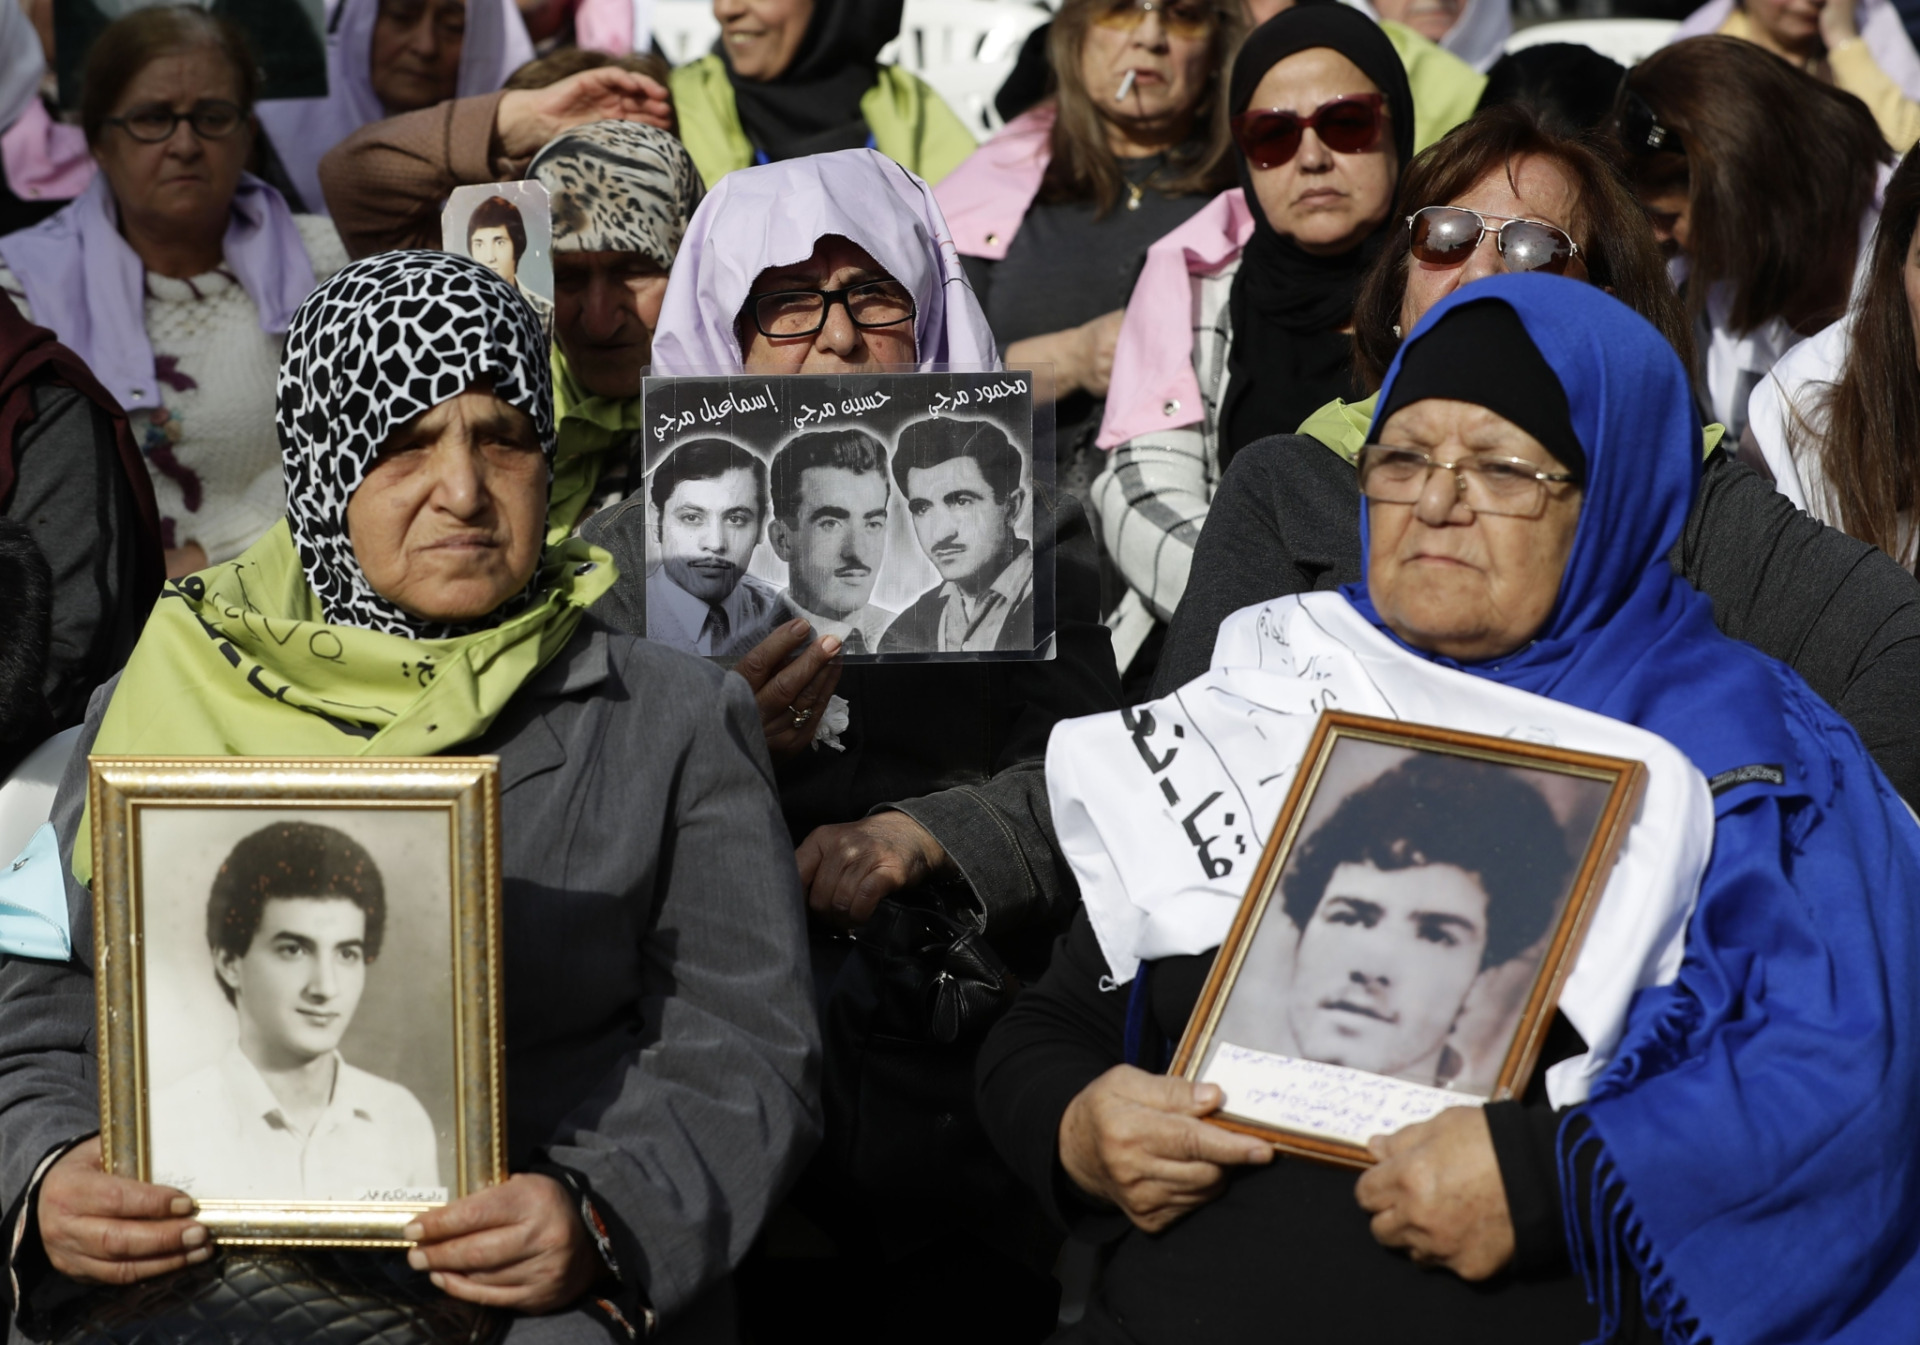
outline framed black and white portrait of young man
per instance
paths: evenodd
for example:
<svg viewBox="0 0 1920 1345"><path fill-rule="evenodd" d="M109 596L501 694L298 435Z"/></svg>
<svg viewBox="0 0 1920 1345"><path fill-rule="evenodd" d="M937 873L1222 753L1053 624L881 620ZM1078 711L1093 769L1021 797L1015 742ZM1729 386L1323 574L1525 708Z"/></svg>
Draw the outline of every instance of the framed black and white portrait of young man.
<svg viewBox="0 0 1920 1345"><path fill-rule="evenodd" d="M109 1169L184 1190L224 1242L329 1241L358 1245L391 1244L417 1213L500 1179L497 934L497 789L491 760L272 762L237 760L182 762L95 758L92 783L100 977L103 1144Z"/></svg>
<svg viewBox="0 0 1920 1345"><path fill-rule="evenodd" d="M1174 1070L1227 1092L1223 1123L1271 1137L1283 1147L1342 1162L1369 1162L1365 1141L1453 1106L1517 1096L1530 1074L1559 991L1636 803L1645 767L1633 762L1353 715L1327 714L1323 718L1176 1056Z"/></svg>

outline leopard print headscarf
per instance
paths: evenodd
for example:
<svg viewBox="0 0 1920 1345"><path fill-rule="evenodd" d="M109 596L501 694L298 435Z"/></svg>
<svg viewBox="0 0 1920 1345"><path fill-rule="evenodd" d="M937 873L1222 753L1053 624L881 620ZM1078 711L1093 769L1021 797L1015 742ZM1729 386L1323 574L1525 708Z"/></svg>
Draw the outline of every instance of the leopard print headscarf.
<svg viewBox="0 0 1920 1345"><path fill-rule="evenodd" d="M690 218L704 195L701 179L687 150L677 138L662 130L639 123L604 121L576 127L551 140L532 160L527 174L547 188L551 205L553 252L608 251L641 253L670 270Z"/></svg>
<svg viewBox="0 0 1920 1345"><path fill-rule="evenodd" d="M536 316L514 286L466 256L414 249L380 254L349 265L313 291L295 314L287 335L277 387L277 429L283 459L290 529L306 576L328 622L419 639L441 639L493 625L526 607L539 581L477 623L459 626L421 621L374 592L360 568L347 533L346 506L391 434L439 404L484 383L496 397L531 417L550 465L555 451L548 349Z"/></svg>

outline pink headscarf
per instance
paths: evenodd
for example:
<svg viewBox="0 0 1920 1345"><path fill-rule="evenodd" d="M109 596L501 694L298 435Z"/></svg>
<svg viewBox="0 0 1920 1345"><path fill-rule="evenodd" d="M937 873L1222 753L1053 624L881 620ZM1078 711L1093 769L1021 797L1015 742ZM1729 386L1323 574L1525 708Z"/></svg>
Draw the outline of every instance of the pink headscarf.
<svg viewBox="0 0 1920 1345"><path fill-rule="evenodd" d="M944 364L998 368L998 356L986 318L966 279L945 221L926 182L875 150L849 149L734 171L721 179L692 217L671 274L653 344L653 371L664 376L739 370L742 356L734 324L755 279L766 269L803 262L823 235L841 235L863 248L914 295L916 348L922 368Z"/></svg>
<svg viewBox="0 0 1920 1345"><path fill-rule="evenodd" d="M319 160L329 150L364 125L390 116L374 91L371 75L371 42L380 0L329 0L327 50L329 93L323 98L262 101L255 110L307 212L328 214L318 175ZM515 0L467 0L468 14L455 97L470 97L497 91L514 70L533 57L533 48Z"/></svg>

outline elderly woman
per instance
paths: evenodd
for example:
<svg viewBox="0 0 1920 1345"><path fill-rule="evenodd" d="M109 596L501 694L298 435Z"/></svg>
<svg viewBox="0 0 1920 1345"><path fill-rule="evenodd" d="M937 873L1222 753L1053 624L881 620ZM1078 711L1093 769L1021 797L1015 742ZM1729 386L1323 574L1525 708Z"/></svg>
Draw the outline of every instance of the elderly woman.
<svg viewBox="0 0 1920 1345"><path fill-rule="evenodd" d="M1173 4L1070 0L1049 26L1048 45L1058 88L1049 100L1015 120L938 186L936 194L997 339L1011 366L1053 365L1056 443L1077 451L1082 430L1098 424L1124 308L1148 246L1183 223L1233 179L1233 159L1220 72L1243 34L1239 0L1178 0Z"/></svg>
<svg viewBox="0 0 1920 1345"><path fill-rule="evenodd" d="M1154 247L1128 312L1114 366L1117 394L1108 401L1098 443L1115 451L1092 490L1102 538L1130 589L1119 614L1116 652L1124 670L1154 622L1170 615L1184 590L1191 552L1220 472L1238 448L1258 437L1291 429L1314 408L1349 389L1352 375L1348 329L1359 279L1392 230L1396 184L1414 151L1414 105L1404 69L1390 41L1373 21L1342 5L1285 10L1253 32L1234 61L1228 101L1240 154L1241 193L1227 194Z"/></svg>
<svg viewBox="0 0 1920 1345"><path fill-rule="evenodd" d="M294 192L309 211L325 211L318 166L323 155L358 128L387 117L434 106L449 99L491 93L501 88L512 72L532 58L533 48L514 0L341 0L329 9L327 94L320 98L274 100L261 105L260 118Z"/></svg>
<svg viewBox="0 0 1920 1345"><path fill-rule="evenodd" d="M1668 564L1698 482L1701 438L1686 371L1660 333L1595 286L1522 274L1477 282L1429 310L1389 372L1362 467L1365 579L1344 589L1246 608L1223 627L1210 672L1141 712L1062 725L1049 748L1050 801L1087 907L1042 980L1002 1019L981 1055L981 1113L1004 1155L1069 1223L1125 1231L1073 1341L1269 1340L1276 1320L1312 1339L1569 1342L1592 1340L1876 1341L1901 1330L1920 1304L1920 1193L1886 1180L1884 1164L1920 1120L1919 928L1906 892L1920 877L1920 829L1846 725L1784 667L1715 632L1708 604ZM1344 709L1629 756L1649 765L1648 793L1586 935L1537 1074L1521 1100L1463 1107L1371 1142L1375 1165L1362 1176L1290 1157L1205 1121L1224 1101L1218 1088L1150 1074L1182 1031L1249 875L1244 861L1198 873L1179 816L1160 796L1239 786L1253 854L1277 815L1297 755L1330 695ZM1167 744L1208 742L1208 754L1181 751L1158 783L1140 768L1147 713Z"/></svg>
<svg viewBox="0 0 1920 1345"><path fill-rule="evenodd" d="M787 825L807 892L826 1023L827 1142L801 1197L867 1277L872 1256L909 1264L871 1289L883 1309L917 1321L930 1294L941 1298L953 1333L997 1340L1021 1338L1020 1304L1047 1303L1041 1326L1051 1323L1050 1247L1044 1222L971 1123L971 1055L978 1038L888 1052L878 1041L929 1042L927 1014L900 1016L880 993L889 942L928 906L952 912L1025 980L1037 976L1077 900L1045 814L1042 756L1055 722L1119 705L1119 688L1098 608L1097 561L1086 519L1070 497L1036 492L1031 546L1055 569L1055 656L1048 661L841 666L838 655L868 633L872 604L860 615L792 612L735 667L756 691ZM743 170L725 177L697 211L670 282L655 343L655 372L848 373L879 365L988 364L992 340L927 185L873 150L854 150ZM843 303L827 307L816 333L768 338L753 321L754 296L770 290L837 290L859 283L899 286L912 315L884 325L859 326ZM616 555L623 578L594 611L626 629L645 630L647 492L590 518L582 536ZM841 1315L829 1277L808 1275L809 1310ZM768 1299L773 1328L797 1309L785 1293ZM836 715L837 745L814 741L830 711ZM889 483L885 503L901 524L906 506ZM865 929L873 942L848 943L847 930Z"/></svg>
<svg viewBox="0 0 1920 1345"><path fill-rule="evenodd" d="M673 70L671 88L680 133L710 188L725 174L752 165L864 146L874 148L930 182L937 182L975 150L973 135L932 87L899 66L879 64L879 52L900 33L903 0L713 0L713 13L722 30L714 52Z"/></svg>
<svg viewBox="0 0 1920 1345"><path fill-rule="evenodd" d="M171 586L120 681L98 699L54 812L62 851L86 874L85 751L149 755L497 755L501 773L508 1182L421 1216L412 1263L454 1296L516 1311L560 1315L539 1325L539 1340L605 1340L610 1312L639 1328L726 1310L714 1297L816 1136L816 1030L807 990L799 896L747 688L704 663L606 629L584 610L614 579L607 557L576 542L542 553L553 436L546 348L533 315L511 286L475 262L445 253L407 251L356 262L316 292L296 315L279 384L278 427L289 485L289 518L234 564ZM21 1284L27 1318L66 1281L139 1279L207 1256L207 1230L169 1208L178 1193L101 1173L91 1064L93 1015L90 966L11 962L1 965L0 1201L27 1212L34 1282ZM88 927L90 892L68 885L75 928Z"/></svg>
<svg viewBox="0 0 1920 1345"><path fill-rule="evenodd" d="M90 51L83 84L82 122L101 173L73 204L32 229L0 238L0 288L28 318L55 331L130 413L134 435L153 477L169 573L175 577L239 555L281 517L284 495L268 419L282 335L299 302L343 261L337 238L324 218L293 215L277 191L242 170L254 143L255 62L238 30L193 6L140 9L109 26Z"/></svg>
<svg viewBox="0 0 1920 1345"><path fill-rule="evenodd" d="M1684 538L1670 558L1676 570L1712 599L1719 629L1787 663L1850 721L1904 796L1920 801L1920 728L1910 711L1911 687L1920 673L1920 587L1884 556L1801 514L1722 448L1710 453ZM1258 442L1238 455L1215 496L1209 529L1197 545L1188 592L1173 620L1154 687L1162 695L1207 670L1221 623L1244 606L1279 596L1357 582L1364 569L1353 518L1360 502L1354 465L1377 406L1377 397L1323 407L1294 434ZM1684 360L1691 348L1684 309L1664 280L1656 250L1631 195L1585 145L1547 130L1532 112L1489 109L1415 161L1407 174L1405 203L1416 220L1438 207L1479 212L1492 221L1562 230L1579 249L1567 275L1601 285L1657 326ZM1490 231L1450 255L1416 255L1410 228L1383 254L1364 284L1356 313L1356 363L1368 384L1378 383L1408 332L1435 303L1466 284L1502 273L1524 259L1521 228L1503 238ZM1709 425L1704 435L1709 448L1720 442L1721 426Z"/></svg>

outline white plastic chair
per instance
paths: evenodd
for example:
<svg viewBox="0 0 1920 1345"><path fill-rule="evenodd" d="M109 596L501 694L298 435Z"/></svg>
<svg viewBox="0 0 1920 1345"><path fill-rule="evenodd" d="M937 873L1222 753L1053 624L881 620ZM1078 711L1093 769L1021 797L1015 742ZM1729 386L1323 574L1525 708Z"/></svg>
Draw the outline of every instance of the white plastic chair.
<svg viewBox="0 0 1920 1345"><path fill-rule="evenodd" d="M1051 16L1045 5L1014 0L906 0L901 35L879 53L882 63L896 63L927 81L950 105L976 135L985 136L1002 124L992 105L994 95L1009 73L1028 34ZM685 64L710 52L720 30L708 0L652 0L652 33L672 64Z"/></svg>
<svg viewBox="0 0 1920 1345"><path fill-rule="evenodd" d="M993 96L1011 72L1023 43L1031 31L1050 18L1048 9L1039 4L1018 3L1007 0L906 0L901 35L881 53L881 60L895 62L930 83L976 135L984 136L999 128L1001 120L993 107Z"/></svg>
<svg viewBox="0 0 1920 1345"><path fill-rule="evenodd" d="M1621 18L1617 19L1580 19L1542 23L1514 32L1505 45L1505 51L1511 52L1546 43L1572 43L1584 45L1630 68L1666 44L1680 25L1676 20Z"/></svg>
<svg viewBox="0 0 1920 1345"><path fill-rule="evenodd" d="M710 0L653 0L651 11L652 35L671 63L677 66L700 58L710 51L720 32L720 26L713 16Z"/></svg>

